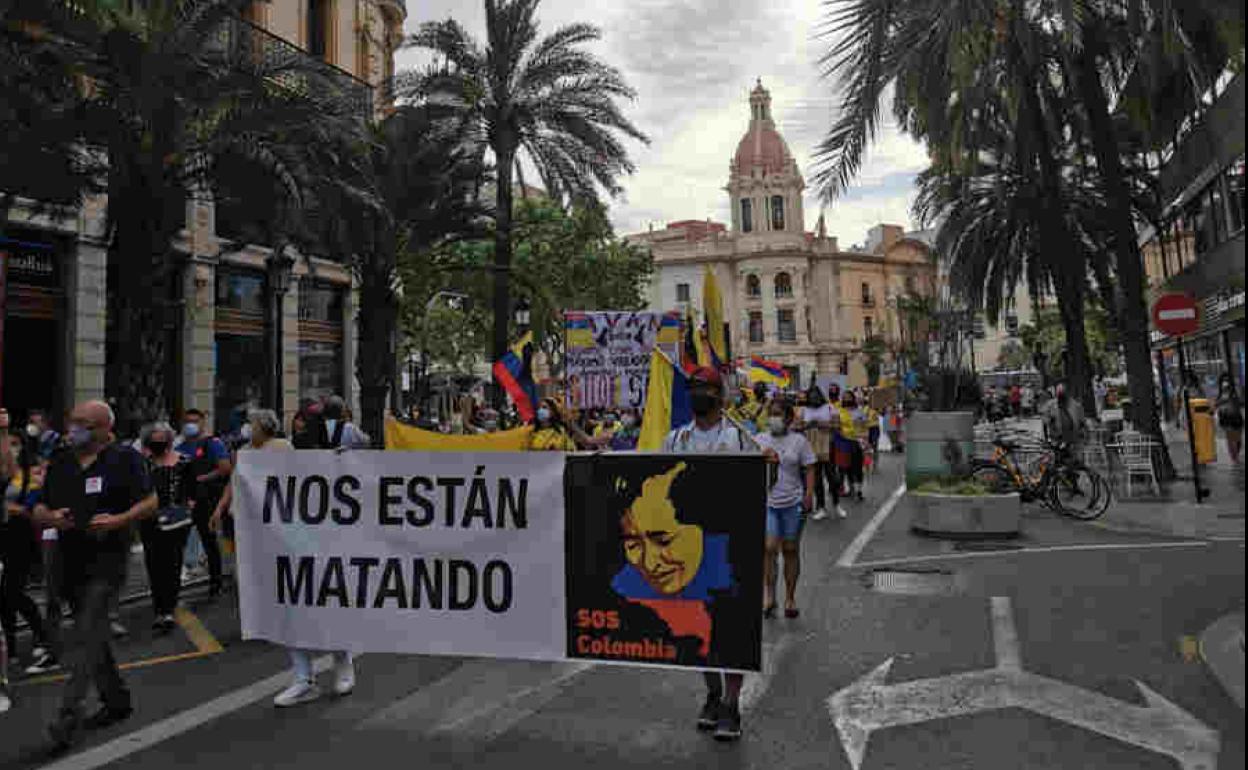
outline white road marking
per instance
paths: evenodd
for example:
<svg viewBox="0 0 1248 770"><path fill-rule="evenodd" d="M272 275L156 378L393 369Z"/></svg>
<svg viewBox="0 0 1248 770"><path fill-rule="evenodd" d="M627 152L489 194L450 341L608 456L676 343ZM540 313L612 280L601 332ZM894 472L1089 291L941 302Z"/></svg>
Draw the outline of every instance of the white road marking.
<svg viewBox="0 0 1248 770"><path fill-rule="evenodd" d="M879 528L891 513L906 490L904 482L895 490L867 524L847 547L835 563L839 567L848 567L853 566L855 561Z"/></svg>
<svg viewBox="0 0 1248 770"><path fill-rule="evenodd" d="M1209 548L1213 543L1202 540L1200 541L1177 541L1142 543L1076 544L1078 545L1028 547L996 551L980 551L910 556L859 562L851 565L858 568L870 568L913 563L965 559L1015 556L1020 554L1110 550L1196 548Z"/></svg>
<svg viewBox="0 0 1248 770"><path fill-rule="evenodd" d="M782 662L796 642L800 641L799 636L792 632L785 632L774 643L764 643L762 651L763 669L758 675L746 674L739 697L739 709L744 713L751 711L767 693Z"/></svg>
<svg viewBox="0 0 1248 770"><path fill-rule="evenodd" d="M1022 671L1020 646L1013 618L1011 603L1009 597L993 596L991 600L991 610L997 666L998 670Z"/></svg>
<svg viewBox="0 0 1248 770"><path fill-rule="evenodd" d="M361 721L355 728L445 733L471 729L480 738L483 730L497 736L550 701L577 676L594 665L587 662L555 663L483 659L468 661L443 677L421 688Z"/></svg>
<svg viewBox="0 0 1248 770"><path fill-rule="evenodd" d="M283 672L236 690L100 745L44 766L40 770L92 770L118 761L257 702L273 696L291 683L290 672ZM319 674L332 668L332 656L326 655L314 660L314 671Z"/></svg>
<svg viewBox="0 0 1248 770"><path fill-rule="evenodd" d="M890 658L856 682L829 697L826 703L853 769L861 770L871 732L879 729L1010 708L1021 708L1174 758L1184 770L1214 770L1220 748L1220 734L1136 679L1135 683L1147 705L1138 706L1089 690L1022 670L1015 628L1008 598L992 597L994 636L997 659L995 668L888 685L885 681L895 658Z"/></svg>

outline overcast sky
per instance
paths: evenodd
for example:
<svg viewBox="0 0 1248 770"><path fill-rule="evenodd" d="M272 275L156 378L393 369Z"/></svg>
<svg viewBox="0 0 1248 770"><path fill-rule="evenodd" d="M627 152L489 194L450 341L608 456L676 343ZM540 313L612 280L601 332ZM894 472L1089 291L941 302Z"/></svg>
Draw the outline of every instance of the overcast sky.
<svg viewBox="0 0 1248 770"><path fill-rule="evenodd" d="M543 35L571 21L599 24L604 36L595 53L621 70L638 95L626 112L652 142L630 144L637 172L623 180L625 195L610 205L616 231L623 235L684 218L730 221L726 185L729 161L749 124L748 94L758 77L772 94L773 116L808 182L812 176L811 153L835 117L831 83L819 78L817 60L828 45L815 37L822 17L819 0L769 0L759 3L736 0L611 0L602 4L575 0L545 0L538 11ZM921 147L889 126L882 133L849 193L827 209L828 230L844 246L864 242L867 229L881 221L913 228L910 212L914 177L927 163ZM481 0L419 0L409 3L408 32L424 21L454 17L480 40L485 35ZM820 208L810 188L805 199L806 229L813 230ZM414 66L421 58L416 51L404 50L396 56L398 69Z"/></svg>

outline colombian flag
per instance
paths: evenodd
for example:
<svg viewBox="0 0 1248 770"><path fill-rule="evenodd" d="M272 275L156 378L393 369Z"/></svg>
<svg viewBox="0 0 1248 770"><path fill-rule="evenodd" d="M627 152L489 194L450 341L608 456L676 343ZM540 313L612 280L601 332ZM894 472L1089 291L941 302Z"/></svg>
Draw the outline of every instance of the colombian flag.
<svg viewBox="0 0 1248 770"><path fill-rule="evenodd" d="M710 359L708 363L718 369L723 367L728 361L723 312L722 299L714 273L708 264L704 272L703 293L704 316L706 325L706 345Z"/></svg>
<svg viewBox="0 0 1248 770"><path fill-rule="evenodd" d="M749 373L751 381L756 383L761 382L773 384L779 387L787 387L790 381L789 374L781 364L764 359L758 356L752 356Z"/></svg>
<svg viewBox="0 0 1248 770"><path fill-rule="evenodd" d="M692 411L684 373L659 350L652 351L644 415L637 446L638 451L659 451L667 434L672 430L688 423L693 419Z"/></svg>
<svg viewBox="0 0 1248 770"><path fill-rule="evenodd" d="M565 323L566 343L569 348L595 348L595 341L588 317L584 312L569 311L565 313Z"/></svg>
<svg viewBox="0 0 1248 770"><path fill-rule="evenodd" d="M666 345L674 347L679 346L681 335L680 331L681 325L680 314L676 311L668 311L662 317L661 322L656 341L658 345Z"/></svg>
<svg viewBox="0 0 1248 770"><path fill-rule="evenodd" d="M680 367L686 374L690 373L699 366L706 365L705 353L701 340L701 336L694 317L692 309L687 309L683 325L683 339L680 363Z"/></svg>
<svg viewBox="0 0 1248 770"><path fill-rule="evenodd" d="M515 403L521 419L526 422L533 421L536 398L536 386L532 377L531 365L533 348L533 335L531 331L524 334L508 351L502 358L494 363L493 368L495 379L505 390Z"/></svg>

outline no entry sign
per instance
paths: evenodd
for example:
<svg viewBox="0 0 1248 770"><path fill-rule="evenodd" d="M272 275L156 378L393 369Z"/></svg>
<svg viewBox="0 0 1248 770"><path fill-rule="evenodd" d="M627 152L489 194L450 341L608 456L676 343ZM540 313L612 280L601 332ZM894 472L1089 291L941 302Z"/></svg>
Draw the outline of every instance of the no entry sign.
<svg viewBox="0 0 1248 770"><path fill-rule="evenodd" d="M1161 296L1154 304L1152 314L1154 325L1159 331L1171 336L1185 336L1195 333L1199 327L1199 315L1196 300L1186 293L1169 293Z"/></svg>

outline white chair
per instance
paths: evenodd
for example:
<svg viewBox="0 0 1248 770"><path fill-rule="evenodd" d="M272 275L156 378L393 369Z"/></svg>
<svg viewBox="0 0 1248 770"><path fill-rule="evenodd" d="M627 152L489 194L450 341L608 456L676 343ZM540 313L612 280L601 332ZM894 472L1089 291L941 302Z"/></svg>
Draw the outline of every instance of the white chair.
<svg viewBox="0 0 1248 770"><path fill-rule="evenodd" d="M1154 442L1147 436L1134 431L1124 431L1118 435L1116 444L1124 471L1126 490L1126 496L1130 497L1132 493L1132 478L1148 477L1151 490L1159 496L1161 492L1153 461L1154 449Z"/></svg>

